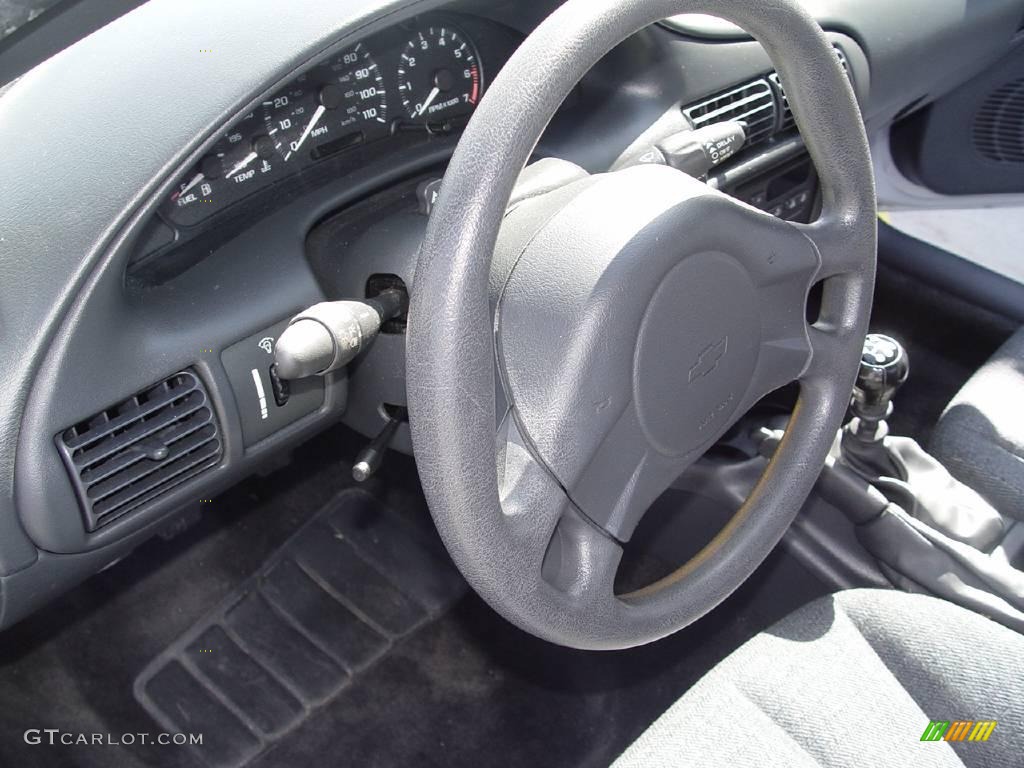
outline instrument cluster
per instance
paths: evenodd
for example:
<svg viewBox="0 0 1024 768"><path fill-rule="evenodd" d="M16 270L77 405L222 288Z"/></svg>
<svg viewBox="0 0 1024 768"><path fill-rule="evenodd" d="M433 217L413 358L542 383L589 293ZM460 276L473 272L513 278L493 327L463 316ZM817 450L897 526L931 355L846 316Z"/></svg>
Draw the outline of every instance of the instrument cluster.
<svg viewBox="0 0 1024 768"><path fill-rule="evenodd" d="M411 132L430 134L446 133L464 124L480 99L485 85L483 68L476 44L457 21L438 17L384 31L334 55L293 80L226 131L206 155L181 180L161 208L161 214L172 226L190 228L245 198L325 160L342 156L345 152Z"/></svg>

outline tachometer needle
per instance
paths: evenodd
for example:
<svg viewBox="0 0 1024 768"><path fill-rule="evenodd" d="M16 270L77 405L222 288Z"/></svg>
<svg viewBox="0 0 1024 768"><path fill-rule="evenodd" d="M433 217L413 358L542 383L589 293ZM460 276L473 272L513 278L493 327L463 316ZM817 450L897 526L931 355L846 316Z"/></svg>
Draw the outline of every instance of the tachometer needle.
<svg viewBox="0 0 1024 768"><path fill-rule="evenodd" d="M427 109L440 93L440 87L435 86L430 92L426 100L421 105L414 117L422 116Z"/></svg>
<svg viewBox="0 0 1024 768"><path fill-rule="evenodd" d="M287 153L284 159L287 161L293 152L298 151L326 110L325 106L319 105L315 111L310 121L299 139L295 145L293 150Z"/></svg>
<svg viewBox="0 0 1024 768"><path fill-rule="evenodd" d="M205 179L204 174L200 172L195 175L188 184L172 196L172 200L176 200L185 194L196 185Z"/></svg>
<svg viewBox="0 0 1024 768"><path fill-rule="evenodd" d="M257 158L257 152L252 151L234 166L230 171L224 175L229 178L232 177L240 171L247 167L251 162Z"/></svg>

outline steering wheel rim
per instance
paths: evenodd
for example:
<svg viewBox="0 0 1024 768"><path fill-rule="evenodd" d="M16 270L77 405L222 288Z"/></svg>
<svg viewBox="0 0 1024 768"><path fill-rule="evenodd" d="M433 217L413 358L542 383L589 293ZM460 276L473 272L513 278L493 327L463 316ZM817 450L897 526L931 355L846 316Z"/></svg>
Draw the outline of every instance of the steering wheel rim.
<svg viewBox="0 0 1024 768"><path fill-rule="evenodd" d="M866 137L854 94L820 26L791 0L754 4L741 0L570 0L535 30L492 83L465 132L446 175L428 227L417 269L410 312L407 353L410 424L422 483L436 525L455 562L470 583L496 610L524 630L557 643L581 648L616 649L653 641L688 625L720 603L754 571L779 540L811 490L846 409L871 308L876 238L874 187ZM810 284L824 279L822 310L815 324L805 327L806 355L789 370L802 389L787 433L752 494L721 532L693 559L662 580L630 595L615 596L612 584L622 550L618 540L582 514L561 486L563 479L522 419L505 418L496 433L495 326L488 289L492 260L514 184L551 117L572 88L601 57L629 35L667 16L690 12L717 15L746 29L763 44L786 85L788 100L822 182L823 211L811 225L784 224L722 196L698 204L749 224L764 238L781 238L782 247L802 254L800 324ZM667 169L636 170L631 176L635 192L664 183L667 195L680 204L710 195ZM750 402L750 386L729 415ZM667 209L659 221L671 220L678 207Z"/></svg>

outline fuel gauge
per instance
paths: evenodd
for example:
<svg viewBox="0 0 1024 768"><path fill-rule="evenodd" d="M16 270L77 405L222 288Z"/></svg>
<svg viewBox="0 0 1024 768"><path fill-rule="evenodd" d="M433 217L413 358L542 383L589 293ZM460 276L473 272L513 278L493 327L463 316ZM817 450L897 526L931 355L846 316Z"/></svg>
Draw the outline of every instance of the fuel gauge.
<svg viewBox="0 0 1024 768"><path fill-rule="evenodd" d="M245 117L236 127L223 136L182 181L171 195L164 209L167 217L179 225L190 226L202 220L214 212L244 197L260 185L260 180L272 175L275 168L275 149L270 139L261 131L259 121L253 113Z"/></svg>

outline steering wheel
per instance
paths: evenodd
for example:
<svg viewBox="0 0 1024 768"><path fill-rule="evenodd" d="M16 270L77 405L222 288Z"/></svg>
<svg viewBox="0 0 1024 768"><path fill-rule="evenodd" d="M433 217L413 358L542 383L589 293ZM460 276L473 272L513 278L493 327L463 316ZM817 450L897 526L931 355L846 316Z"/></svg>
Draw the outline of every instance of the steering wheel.
<svg viewBox="0 0 1024 768"><path fill-rule="evenodd" d="M876 246L875 197L868 147L853 91L819 25L792 0L570 0L535 30L496 78L463 135L433 210L415 276L407 349L410 422L421 481L437 528L458 567L476 591L511 622L549 641L580 648L615 649L649 642L681 629L708 612L747 579L774 547L804 502L819 473L849 401L871 306ZM663 17L690 12L718 15L748 30L763 44L786 85L787 97L822 182L823 206L819 220L807 226L781 221L665 166L643 166L592 176L507 209L514 184L554 112L584 74L618 42ZM650 504L761 397L791 381L799 381L800 395L784 438L746 503L698 555L655 584L629 594L615 595L614 580L624 545ZM824 280L821 312L813 324L806 320L807 293Z"/></svg>

